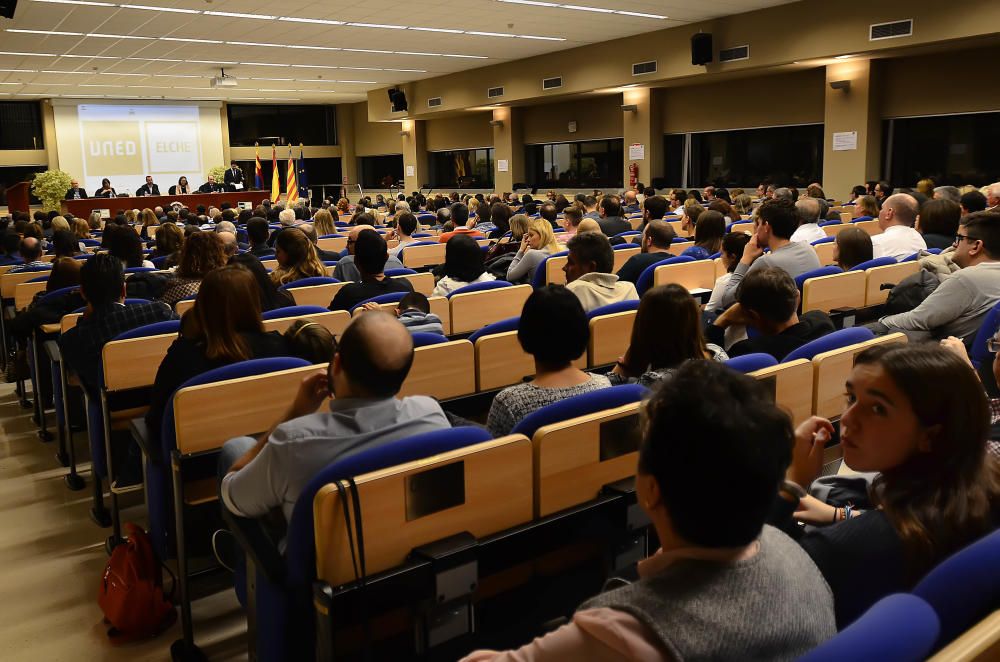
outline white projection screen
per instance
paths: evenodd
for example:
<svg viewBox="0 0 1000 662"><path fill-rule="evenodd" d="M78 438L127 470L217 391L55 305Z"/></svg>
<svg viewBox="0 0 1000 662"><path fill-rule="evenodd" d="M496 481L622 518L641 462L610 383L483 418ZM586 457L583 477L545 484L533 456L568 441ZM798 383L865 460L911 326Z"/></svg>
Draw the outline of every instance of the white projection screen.
<svg viewBox="0 0 1000 662"><path fill-rule="evenodd" d="M136 103L82 103L67 100L53 100L57 144L60 168L74 176L89 195L100 188L102 179L106 177L118 193L133 193L145 183L145 175L151 175L163 194L184 175L195 189L205 181L205 173L212 167L223 165L221 106L219 102L196 104Z"/></svg>

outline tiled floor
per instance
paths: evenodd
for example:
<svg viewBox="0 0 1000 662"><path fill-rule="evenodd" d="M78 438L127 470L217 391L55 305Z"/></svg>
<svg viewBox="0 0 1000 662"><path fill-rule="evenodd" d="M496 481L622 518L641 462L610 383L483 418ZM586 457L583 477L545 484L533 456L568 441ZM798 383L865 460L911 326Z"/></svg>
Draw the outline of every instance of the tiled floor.
<svg viewBox="0 0 1000 662"><path fill-rule="evenodd" d="M55 459L56 442L43 444L36 435L29 411L21 409L10 385L0 383L0 660L13 661L127 660L131 662L169 660L169 645L180 636L179 624L152 640L115 647L108 642L97 602L98 585L107 559L103 543L110 531L96 527L88 517L91 489L88 463L80 466L88 488L79 492L68 491L62 479L66 471ZM211 660L246 660L245 620L231 589L195 602L194 613L197 641ZM123 520L145 523L145 511L141 505L126 509ZM85 435L76 434L77 449L86 447Z"/></svg>

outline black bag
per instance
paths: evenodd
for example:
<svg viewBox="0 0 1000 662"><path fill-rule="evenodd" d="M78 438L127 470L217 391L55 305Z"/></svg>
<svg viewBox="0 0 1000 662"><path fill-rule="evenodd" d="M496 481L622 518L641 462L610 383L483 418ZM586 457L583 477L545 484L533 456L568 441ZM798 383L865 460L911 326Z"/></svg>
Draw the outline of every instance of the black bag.
<svg viewBox="0 0 1000 662"><path fill-rule="evenodd" d="M511 264L516 256L516 252L501 255L487 262L484 266L486 271L500 280L507 280L507 273Z"/></svg>
<svg viewBox="0 0 1000 662"><path fill-rule="evenodd" d="M151 272L142 272L133 274L126 281L126 293L129 298L140 298L152 301L160 298L163 293L170 278L170 276L163 274Z"/></svg>
<svg viewBox="0 0 1000 662"><path fill-rule="evenodd" d="M917 273L907 277L892 288L888 296L885 306L884 315L892 315L912 311L924 301L940 284L939 276L922 269Z"/></svg>

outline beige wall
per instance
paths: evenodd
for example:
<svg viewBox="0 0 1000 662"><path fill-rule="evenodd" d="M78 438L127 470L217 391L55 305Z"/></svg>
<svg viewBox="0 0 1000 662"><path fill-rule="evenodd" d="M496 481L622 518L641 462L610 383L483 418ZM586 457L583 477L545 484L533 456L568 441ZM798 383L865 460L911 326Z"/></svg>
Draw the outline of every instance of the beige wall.
<svg viewBox="0 0 1000 662"><path fill-rule="evenodd" d="M882 76L881 97L881 116L885 118L970 112L1000 111L1000 88L992 80L992 64L1000 61L1000 47L946 52L879 61Z"/></svg>
<svg viewBox="0 0 1000 662"><path fill-rule="evenodd" d="M661 96L663 133L678 133L813 123L822 123L824 119L824 95L825 79L823 67L801 71L760 76L706 84L667 88L655 91Z"/></svg>
<svg viewBox="0 0 1000 662"><path fill-rule="evenodd" d="M425 124L426 136L426 148L430 151L437 151L489 147L493 147L493 132L489 123L492 119L492 111L481 111L432 120L428 120Z"/></svg>
<svg viewBox="0 0 1000 662"><path fill-rule="evenodd" d="M354 150L357 156L370 156L402 153L402 145L399 122L368 122L368 106L367 101L351 105L353 120L351 125L339 127L340 132L350 130L354 132Z"/></svg>
<svg viewBox="0 0 1000 662"><path fill-rule="evenodd" d="M622 99L621 94L609 94L572 101L526 107L519 109L524 144L575 141L622 137L623 133L623 122L621 109ZM568 126L570 121L575 121L577 126L576 133L569 133Z"/></svg>

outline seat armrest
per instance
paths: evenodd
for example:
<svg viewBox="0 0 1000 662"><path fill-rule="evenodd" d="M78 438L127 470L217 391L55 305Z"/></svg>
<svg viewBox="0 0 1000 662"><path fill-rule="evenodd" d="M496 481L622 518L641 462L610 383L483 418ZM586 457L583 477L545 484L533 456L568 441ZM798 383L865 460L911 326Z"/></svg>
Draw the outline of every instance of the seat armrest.
<svg viewBox="0 0 1000 662"><path fill-rule="evenodd" d="M159 464L158 454L152 452L152 441L149 436L149 430L144 418L140 417L131 419L130 424L130 431L133 438L142 451L143 455L155 465Z"/></svg>
<svg viewBox="0 0 1000 662"><path fill-rule="evenodd" d="M52 363L61 363L61 352L58 343L54 340L46 340L43 344L44 349Z"/></svg>
<svg viewBox="0 0 1000 662"><path fill-rule="evenodd" d="M258 570L262 572L272 584L279 585L285 580L285 561L276 543L268 533L261 520L241 517L234 514L227 509L221 499L224 518L231 532L237 540L239 544Z"/></svg>

